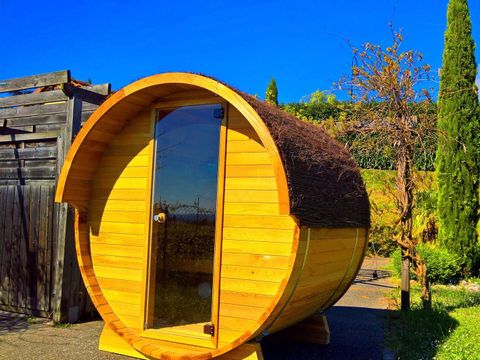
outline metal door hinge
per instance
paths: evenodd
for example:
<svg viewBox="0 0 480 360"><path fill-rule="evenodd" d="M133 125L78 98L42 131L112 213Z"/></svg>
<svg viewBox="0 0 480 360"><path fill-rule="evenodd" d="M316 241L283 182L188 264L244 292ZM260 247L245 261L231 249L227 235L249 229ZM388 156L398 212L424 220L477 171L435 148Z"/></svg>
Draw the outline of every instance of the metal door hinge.
<svg viewBox="0 0 480 360"><path fill-rule="evenodd" d="M203 330L204 333L209 335L214 336L215 332L215 326L212 324L205 324Z"/></svg>

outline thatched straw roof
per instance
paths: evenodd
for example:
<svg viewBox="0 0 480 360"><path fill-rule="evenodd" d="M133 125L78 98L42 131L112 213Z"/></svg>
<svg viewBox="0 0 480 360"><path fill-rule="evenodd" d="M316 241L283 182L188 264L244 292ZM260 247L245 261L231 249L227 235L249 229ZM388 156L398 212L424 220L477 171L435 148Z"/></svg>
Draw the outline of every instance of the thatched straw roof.
<svg viewBox="0 0 480 360"><path fill-rule="evenodd" d="M370 216L368 196L358 167L344 146L332 138L319 126L302 121L270 104L259 100L252 96L233 89L239 94L256 110L267 126L279 150L286 173L289 190L291 213L297 218L301 225L313 227L370 227Z"/></svg>

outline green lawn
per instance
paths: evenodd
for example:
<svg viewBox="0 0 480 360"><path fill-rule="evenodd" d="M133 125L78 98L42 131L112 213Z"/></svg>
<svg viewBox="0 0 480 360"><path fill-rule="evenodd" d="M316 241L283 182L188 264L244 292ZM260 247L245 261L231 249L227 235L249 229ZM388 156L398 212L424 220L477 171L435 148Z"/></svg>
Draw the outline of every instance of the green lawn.
<svg viewBox="0 0 480 360"><path fill-rule="evenodd" d="M412 310L407 312L396 310L389 315L387 330L385 337L387 346L391 348L400 359L480 359L480 293L470 292L464 289L438 285L433 287L432 295L433 305L432 310L422 310L419 287L414 285L412 289ZM399 301L399 289L392 293L393 299Z"/></svg>

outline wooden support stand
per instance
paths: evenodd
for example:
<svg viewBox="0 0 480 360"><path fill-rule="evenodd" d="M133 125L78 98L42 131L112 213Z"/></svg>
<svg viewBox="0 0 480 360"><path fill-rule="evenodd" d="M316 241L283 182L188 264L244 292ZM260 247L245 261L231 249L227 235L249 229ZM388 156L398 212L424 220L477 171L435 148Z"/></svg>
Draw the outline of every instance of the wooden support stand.
<svg viewBox="0 0 480 360"><path fill-rule="evenodd" d="M229 352L217 358L220 360L264 360L263 355L260 343L253 342L251 343L247 343L243 344Z"/></svg>
<svg viewBox="0 0 480 360"><path fill-rule="evenodd" d="M107 326L104 327L99 340L99 350L114 353L132 357L133 358L143 359L147 359L144 355L137 351L132 347L123 339Z"/></svg>
<svg viewBox="0 0 480 360"><path fill-rule="evenodd" d="M311 343L321 345L328 345L330 342L330 332L326 316L320 315L315 314L299 323L279 332L278 336L284 337L295 341Z"/></svg>
<svg viewBox="0 0 480 360"><path fill-rule="evenodd" d="M101 334L99 342L99 350L108 352L115 353L140 359L148 359L144 355L134 349L123 339L115 333L107 326L105 326ZM222 355L214 359L223 360L264 360L261 348L260 343L245 343L223 355Z"/></svg>

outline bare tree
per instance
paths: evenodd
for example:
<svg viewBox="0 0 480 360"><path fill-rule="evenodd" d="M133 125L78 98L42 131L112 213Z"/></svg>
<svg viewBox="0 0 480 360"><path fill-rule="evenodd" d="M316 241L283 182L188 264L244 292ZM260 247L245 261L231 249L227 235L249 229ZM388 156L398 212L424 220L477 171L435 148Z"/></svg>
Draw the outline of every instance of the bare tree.
<svg viewBox="0 0 480 360"><path fill-rule="evenodd" d="M337 131L346 134L357 134L356 139L374 138L376 140L364 142L357 141L350 146L363 147L380 146L391 151L396 166L396 188L395 195L398 218L399 234L395 240L402 249L402 309L410 309L410 265L413 264L415 272L422 287L422 299L426 307L431 306L431 297L426 264L417 251L418 240L412 236L413 218L412 213L415 202L415 190L419 181L418 174L414 173L414 158L417 152L423 151L425 138L435 133L435 117L428 91L420 85L425 80L429 79L430 66L423 63L421 53L412 50L402 51L401 47L403 40L402 35L391 28L393 44L384 49L380 46L367 43L361 48L352 47L354 58L351 77L342 79L339 83L340 88L350 92L353 101L343 122L337 125Z"/></svg>

